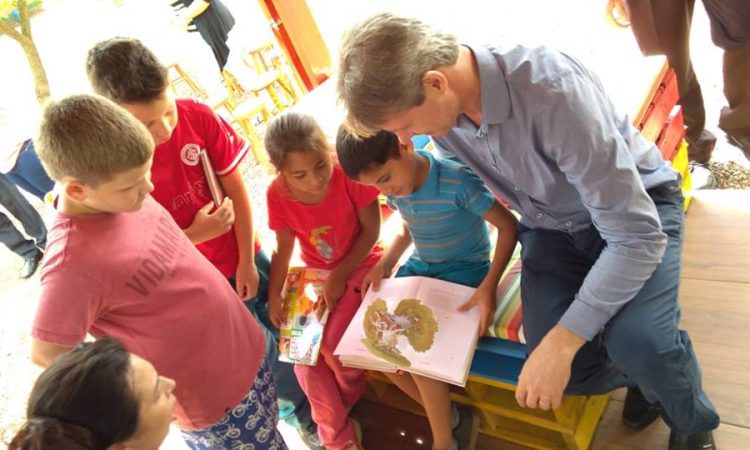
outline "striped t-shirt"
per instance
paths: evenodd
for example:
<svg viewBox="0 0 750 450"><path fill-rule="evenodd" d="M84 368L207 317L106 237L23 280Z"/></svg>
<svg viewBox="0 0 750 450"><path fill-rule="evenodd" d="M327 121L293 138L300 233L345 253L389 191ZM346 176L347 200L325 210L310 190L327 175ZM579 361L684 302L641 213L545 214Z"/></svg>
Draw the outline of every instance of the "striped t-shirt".
<svg viewBox="0 0 750 450"><path fill-rule="evenodd" d="M410 195L403 197L388 196L387 201L390 208L399 211L411 234L415 247L414 256L427 263L434 263L450 261L479 261L488 260L490 251L489 231L483 216L489 209L495 200L493 195L479 178L468 168L455 161L436 157L427 151L417 150L418 154L427 158L430 165L428 176L420 188Z"/></svg>

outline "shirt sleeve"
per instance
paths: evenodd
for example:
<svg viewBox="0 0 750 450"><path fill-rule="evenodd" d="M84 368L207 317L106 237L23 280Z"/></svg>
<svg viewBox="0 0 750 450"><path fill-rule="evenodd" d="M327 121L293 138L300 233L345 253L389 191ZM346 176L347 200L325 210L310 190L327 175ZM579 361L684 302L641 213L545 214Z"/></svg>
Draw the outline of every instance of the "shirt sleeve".
<svg viewBox="0 0 750 450"><path fill-rule="evenodd" d="M285 214L286 209L283 202L278 192L278 184L274 181L269 186L266 193L269 228L273 231L280 231L290 227Z"/></svg>
<svg viewBox="0 0 750 450"><path fill-rule="evenodd" d="M667 237L663 232L655 205L646 192L626 143L619 132L612 106L600 83L576 73L565 73L552 84L547 110L540 120L542 129L547 130L545 153L556 162L567 179L577 190L584 205L590 214L594 225L607 244L586 277L574 300L562 317L559 323L588 340L592 339L609 320L638 293L660 262L665 250ZM556 119L560 117L567 117L563 128Z"/></svg>
<svg viewBox="0 0 750 450"><path fill-rule="evenodd" d="M222 176L227 175L235 169L248 152L249 148L249 144L239 136L231 126L220 116L206 105L200 104L201 110L201 119L206 145L206 149L214 169L217 175Z"/></svg>
<svg viewBox="0 0 750 450"><path fill-rule="evenodd" d="M479 177L471 171L468 167L462 166L459 170L462 175L460 189L457 193L456 198L457 207L467 210L480 217L484 216L494 203L495 199L493 195Z"/></svg>
<svg viewBox="0 0 750 450"><path fill-rule="evenodd" d="M87 276L63 270L53 270L44 274L41 283L41 294L32 327L32 336L41 341L64 346L73 346L84 340L95 320L101 313L103 290L99 282Z"/></svg>
<svg viewBox="0 0 750 450"><path fill-rule="evenodd" d="M357 210L369 205L380 196L380 191L376 188L371 186L363 185L352 180L342 174L347 191L354 205Z"/></svg>

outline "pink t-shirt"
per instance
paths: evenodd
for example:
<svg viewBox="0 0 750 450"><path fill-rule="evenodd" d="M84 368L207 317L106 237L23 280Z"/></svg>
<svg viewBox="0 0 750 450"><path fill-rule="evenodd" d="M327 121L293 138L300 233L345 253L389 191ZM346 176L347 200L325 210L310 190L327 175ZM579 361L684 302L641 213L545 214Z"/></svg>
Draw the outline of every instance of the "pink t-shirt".
<svg viewBox="0 0 750 450"><path fill-rule="evenodd" d="M301 257L307 266L332 270L349 251L361 228L357 211L376 200L379 194L377 189L359 184L347 178L339 166L334 164L332 177L325 198L317 204L313 205L304 204L294 199L290 194L282 176L275 178L267 190L267 199L270 230L276 231L291 228L300 243ZM366 261L379 258L377 252L372 250Z"/></svg>
<svg viewBox="0 0 750 450"><path fill-rule="evenodd" d="M221 419L227 408L233 408L249 391L263 358L264 338L262 331L222 274L203 257L177 226L164 208L148 196L139 212L82 216L58 215L48 235L48 244L41 274L41 295L32 330L33 338L58 345L73 346L82 341L88 332L95 337L107 335L120 339L129 351L151 362L160 374L176 380L177 414L179 426L184 429L204 428Z"/></svg>
<svg viewBox="0 0 750 450"><path fill-rule="evenodd" d="M152 167L151 178L154 185L153 197L167 209L182 230L188 228L199 209L211 200L209 188L199 160L200 149L206 150L214 170L218 176L224 176L235 170L249 149L248 144L240 138L231 126L206 105L187 99L176 100L178 121L170 139L156 147ZM227 277L235 275L239 259L239 253L233 229L223 235L197 245L198 249ZM259 242L255 242L255 252L260 250Z"/></svg>

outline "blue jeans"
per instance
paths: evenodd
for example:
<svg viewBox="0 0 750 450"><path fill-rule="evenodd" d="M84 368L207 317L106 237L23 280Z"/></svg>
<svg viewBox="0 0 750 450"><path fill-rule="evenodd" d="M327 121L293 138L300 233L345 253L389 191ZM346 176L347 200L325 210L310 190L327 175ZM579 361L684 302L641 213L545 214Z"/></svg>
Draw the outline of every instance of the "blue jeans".
<svg viewBox="0 0 750 450"><path fill-rule="evenodd" d="M309 430L313 423L310 406L306 396L299 385L293 370L293 364L278 361L278 347L279 331L271 321L268 312L268 288L270 265L270 260L262 250L256 254L255 261L259 274L259 284L258 291L255 297L245 302L246 306L255 318L263 330L266 339L265 360L273 374L278 400L279 418L299 430ZM230 276L229 281L235 288L235 278Z"/></svg>
<svg viewBox="0 0 750 450"><path fill-rule="evenodd" d="M25 231L32 239L28 239L18 231L13 223L4 213L0 212L0 241L11 250L23 258L29 258L35 255L39 249L44 250L46 245L47 229L40 215L9 179L4 174L0 174L0 204L20 221Z"/></svg>
<svg viewBox="0 0 750 450"><path fill-rule="evenodd" d="M43 167L36 153L32 140L30 139L25 142L19 155L15 166L7 175L12 182L21 188L44 201L44 196L53 189L54 183L49 177Z"/></svg>
<svg viewBox="0 0 750 450"><path fill-rule="evenodd" d="M638 386L649 401L659 403L663 411L662 416L671 429L683 433L695 433L715 429L719 423L719 416L702 388L700 369L687 332L679 329L680 311L678 300L684 220L683 199L678 183L662 184L648 191L658 210L663 230L668 236L667 247L661 263L637 295L614 316L597 337L583 346L574 359L571 379L566 394L600 394L622 386ZM522 245L522 269L521 282L524 328L529 350L533 350L568 308L586 276L606 244L595 227L574 233L543 229L531 229L519 224L519 239Z"/></svg>
<svg viewBox="0 0 750 450"><path fill-rule="evenodd" d="M413 255L397 270L396 277L415 276L422 276L460 284L465 286L474 287L479 286L486 276L488 272L490 264L488 260L482 261L470 262L452 261L436 263L427 263L418 259Z"/></svg>

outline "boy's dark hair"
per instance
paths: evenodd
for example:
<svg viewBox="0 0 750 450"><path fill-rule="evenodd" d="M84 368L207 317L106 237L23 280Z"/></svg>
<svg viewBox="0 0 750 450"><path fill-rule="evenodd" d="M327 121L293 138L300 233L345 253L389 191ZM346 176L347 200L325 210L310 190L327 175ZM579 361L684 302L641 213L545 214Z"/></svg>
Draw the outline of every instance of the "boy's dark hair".
<svg viewBox="0 0 750 450"><path fill-rule="evenodd" d="M330 146L320 126L311 115L299 112L290 111L281 114L273 119L265 129L264 146L271 162L279 172L283 169L287 155L291 152L315 151L327 154L330 150Z"/></svg>
<svg viewBox="0 0 750 450"><path fill-rule="evenodd" d="M139 412L139 401L133 389L133 371L129 354L120 342L108 337L103 337L96 341L79 344L76 348L60 356L38 378L32 390L27 407L27 421L10 443L10 450L44 449L59 450L87 450L103 449L129 438L137 431Z"/></svg>
<svg viewBox="0 0 750 450"><path fill-rule="evenodd" d="M59 181L66 177L73 178L95 187L120 173L142 166L148 162L153 154L154 145L153 140L147 129L128 112L108 99L97 95L81 94L67 97L59 101L49 103L43 113L38 136L35 142L38 155L45 169L52 179Z"/></svg>
<svg viewBox="0 0 750 450"><path fill-rule="evenodd" d="M121 37L115 37L98 43L89 50L86 65L87 74L94 91L118 103L147 103L159 98L163 95L169 84L167 68L160 62L152 52L137 39Z"/></svg>
<svg viewBox="0 0 750 450"><path fill-rule="evenodd" d="M341 125L338 130L336 142L336 148L339 164L349 178L356 180L363 171L384 165L389 159L400 159L400 149L401 143L396 135L388 131L382 130L369 137L359 137L345 126Z"/></svg>

